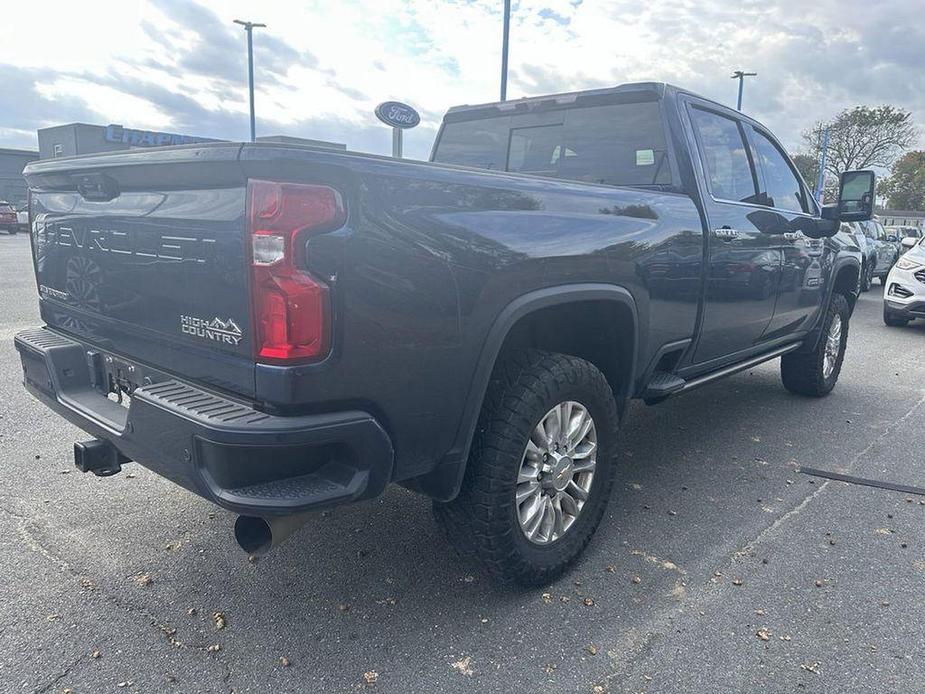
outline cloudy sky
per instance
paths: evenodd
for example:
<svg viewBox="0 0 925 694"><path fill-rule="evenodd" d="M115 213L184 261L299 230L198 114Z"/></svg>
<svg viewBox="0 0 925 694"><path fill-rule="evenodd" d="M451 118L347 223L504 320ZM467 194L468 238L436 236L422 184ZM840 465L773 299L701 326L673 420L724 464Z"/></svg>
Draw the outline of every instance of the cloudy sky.
<svg viewBox="0 0 925 694"><path fill-rule="evenodd" d="M390 132L373 117L374 104L387 99L405 100L422 112L422 125L406 135L406 154L426 159L443 111L452 104L490 102L498 97L502 0L316 0L312 1L176 0L65 1L19 0L5 2L0 30L0 147L36 147L35 128L77 120L239 140L248 137L244 35L231 20L239 18L265 22L269 28L255 32L258 134L288 134L345 142L350 149L389 153ZM925 20L919 0L513 0L508 98L647 80L669 81L734 105L736 83L728 77L738 67L760 73L746 84L744 110L770 126L793 152L799 148L801 129L850 105L892 103L912 110L918 123L925 125Z"/></svg>

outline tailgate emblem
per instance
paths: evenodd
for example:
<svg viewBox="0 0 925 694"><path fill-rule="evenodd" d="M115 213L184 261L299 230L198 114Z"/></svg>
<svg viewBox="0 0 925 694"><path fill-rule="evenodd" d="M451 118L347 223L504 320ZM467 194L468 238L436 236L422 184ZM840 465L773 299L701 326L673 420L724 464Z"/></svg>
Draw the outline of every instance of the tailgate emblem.
<svg viewBox="0 0 925 694"><path fill-rule="evenodd" d="M217 317L207 319L186 315L180 315L180 322L181 333L230 345L239 345L244 333L234 320L230 318L223 320Z"/></svg>

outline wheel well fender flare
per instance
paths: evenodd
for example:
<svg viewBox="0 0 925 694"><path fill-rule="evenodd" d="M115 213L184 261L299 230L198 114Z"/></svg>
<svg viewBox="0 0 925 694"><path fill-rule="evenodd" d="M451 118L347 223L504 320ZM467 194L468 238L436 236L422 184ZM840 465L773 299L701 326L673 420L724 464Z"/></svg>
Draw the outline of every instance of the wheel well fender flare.
<svg viewBox="0 0 925 694"><path fill-rule="evenodd" d="M631 342L632 354L624 396L632 390L639 348L639 321L636 303L631 293L622 286L605 283L577 283L550 287L533 291L514 299L501 310L486 335L471 380L453 447L443 458L434 471L420 479L414 486L442 501L448 501L455 497L461 485L469 452L491 376L506 339L514 326L523 318L539 310L563 304L593 301L614 302L626 308L631 316L633 333Z"/></svg>
<svg viewBox="0 0 925 694"><path fill-rule="evenodd" d="M820 313L817 324L804 340L803 345L800 351L813 351L822 337L822 328L829 305L836 291L836 287L840 275L847 270L853 271L856 275L856 281L848 298L852 313L858 295L862 264L860 260L852 256L847 256L836 259L833 265L831 276L832 280L829 284L823 305L824 309Z"/></svg>

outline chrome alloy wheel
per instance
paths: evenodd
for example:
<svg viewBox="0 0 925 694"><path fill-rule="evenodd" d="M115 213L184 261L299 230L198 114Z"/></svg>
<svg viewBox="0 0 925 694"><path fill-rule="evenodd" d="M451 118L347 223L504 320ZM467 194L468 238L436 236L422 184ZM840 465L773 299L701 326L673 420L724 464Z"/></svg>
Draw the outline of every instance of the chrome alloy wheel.
<svg viewBox="0 0 925 694"><path fill-rule="evenodd" d="M531 433L524 452L517 480L516 495L517 513L521 529L528 540L536 544L548 544L561 538L576 521L588 499L595 472L597 449L597 437L595 423L586 407L576 401L565 401L555 406L544 415Z"/></svg>
<svg viewBox="0 0 925 694"><path fill-rule="evenodd" d="M827 379L833 374L841 347L842 327L841 315L835 314L832 319L826 338L823 359L823 377Z"/></svg>

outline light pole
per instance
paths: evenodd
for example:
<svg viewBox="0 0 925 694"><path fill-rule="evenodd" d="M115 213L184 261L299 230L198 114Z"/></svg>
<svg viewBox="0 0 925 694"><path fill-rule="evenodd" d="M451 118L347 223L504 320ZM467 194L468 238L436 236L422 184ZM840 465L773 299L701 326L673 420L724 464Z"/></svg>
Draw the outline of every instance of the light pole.
<svg viewBox="0 0 925 694"><path fill-rule="evenodd" d="M504 0L503 33L501 74L500 101L506 101L508 64L508 53L510 25L511 0Z"/></svg>
<svg viewBox="0 0 925 694"><path fill-rule="evenodd" d="M823 203L824 189L827 160L827 153L829 137L829 127L826 126L823 132L819 164L819 169L815 191L815 197L820 206Z"/></svg>
<svg viewBox="0 0 925 694"><path fill-rule="evenodd" d="M742 103L743 89L744 77L757 76L757 72L748 72L737 70L732 74L731 79L739 79L737 105L737 110L741 111Z"/></svg>
<svg viewBox="0 0 925 694"><path fill-rule="evenodd" d="M255 119L254 96L253 44L252 39L252 32L254 28L266 28L265 24L235 19L234 23L242 25L246 31L247 37L248 63L249 104L250 106L250 138L251 142L255 142Z"/></svg>

